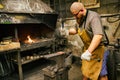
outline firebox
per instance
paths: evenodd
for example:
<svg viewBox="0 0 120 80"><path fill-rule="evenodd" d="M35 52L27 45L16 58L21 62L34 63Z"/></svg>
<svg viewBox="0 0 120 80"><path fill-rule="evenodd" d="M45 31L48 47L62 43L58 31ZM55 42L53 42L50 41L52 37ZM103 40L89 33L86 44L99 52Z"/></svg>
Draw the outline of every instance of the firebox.
<svg viewBox="0 0 120 80"><path fill-rule="evenodd" d="M1 24L0 31L0 40L1 44L8 44L12 42L19 42L21 47L20 48L21 52L26 51L27 51L40 48L41 47L46 47L48 46L52 48L55 39L54 34L56 27L57 16L59 15L55 14L28 14L30 13L23 14L22 12L22 16L20 13L15 14L9 13L2 13L1 15L2 19L0 20L5 22ZM18 22L18 19L20 23L13 23L11 22L14 21L13 18L17 19ZM9 22L8 25L5 21ZM18 17L20 18L16 18L16 16ZM13 21L9 21L11 20L12 20Z"/></svg>

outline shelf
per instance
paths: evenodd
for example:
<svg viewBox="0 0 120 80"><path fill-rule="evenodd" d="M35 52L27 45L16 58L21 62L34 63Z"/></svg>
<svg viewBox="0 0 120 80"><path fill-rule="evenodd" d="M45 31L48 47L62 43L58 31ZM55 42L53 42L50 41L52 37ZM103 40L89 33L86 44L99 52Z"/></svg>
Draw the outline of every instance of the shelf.
<svg viewBox="0 0 120 80"><path fill-rule="evenodd" d="M45 47L49 47L54 43L54 39L44 39L40 41L35 43L29 44L27 44L21 45L21 51L25 51L38 48Z"/></svg>
<svg viewBox="0 0 120 80"><path fill-rule="evenodd" d="M18 42L12 42L8 44L0 44L0 53L13 51L19 49L20 49L20 43Z"/></svg>
<svg viewBox="0 0 120 80"><path fill-rule="evenodd" d="M58 53L54 53L45 55L41 55L29 56L29 58L25 60L21 59L21 61L22 65L35 61L43 58L48 59L58 56L63 55L66 53L64 52L56 52ZM17 60L13 60L16 64L17 64ZM33 58L30 58L31 57ZM36 57L36 58L35 59L35 57Z"/></svg>

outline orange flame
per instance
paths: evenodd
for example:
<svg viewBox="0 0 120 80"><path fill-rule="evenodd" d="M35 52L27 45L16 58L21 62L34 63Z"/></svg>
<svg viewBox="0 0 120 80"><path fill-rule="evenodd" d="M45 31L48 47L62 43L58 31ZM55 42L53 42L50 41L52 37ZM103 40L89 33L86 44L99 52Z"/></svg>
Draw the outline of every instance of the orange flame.
<svg viewBox="0 0 120 80"><path fill-rule="evenodd" d="M27 37L28 39L28 43L33 43L35 41L31 39L29 35Z"/></svg>

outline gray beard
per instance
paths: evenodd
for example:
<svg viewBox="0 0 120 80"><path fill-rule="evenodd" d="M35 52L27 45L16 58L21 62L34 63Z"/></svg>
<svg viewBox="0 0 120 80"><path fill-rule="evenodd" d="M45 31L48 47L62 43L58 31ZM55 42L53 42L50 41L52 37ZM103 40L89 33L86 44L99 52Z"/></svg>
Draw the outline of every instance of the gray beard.
<svg viewBox="0 0 120 80"><path fill-rule="evenodd" d="M83 24L84 20L84 16L80 17L82 18L78 18L76 19L78 24L81 25Z"/></svg>

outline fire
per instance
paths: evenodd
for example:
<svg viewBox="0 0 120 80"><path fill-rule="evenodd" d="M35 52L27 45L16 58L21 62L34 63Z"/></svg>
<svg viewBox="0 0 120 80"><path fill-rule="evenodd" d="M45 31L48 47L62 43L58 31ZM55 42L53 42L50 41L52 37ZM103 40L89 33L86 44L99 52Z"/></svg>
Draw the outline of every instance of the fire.
<svg viewBox="0 0 120 80"><path fill-rule="evenodd" d="M29 43L33 43L35 41L30 38L30 35L27 36L28 42Z"/></svg>

